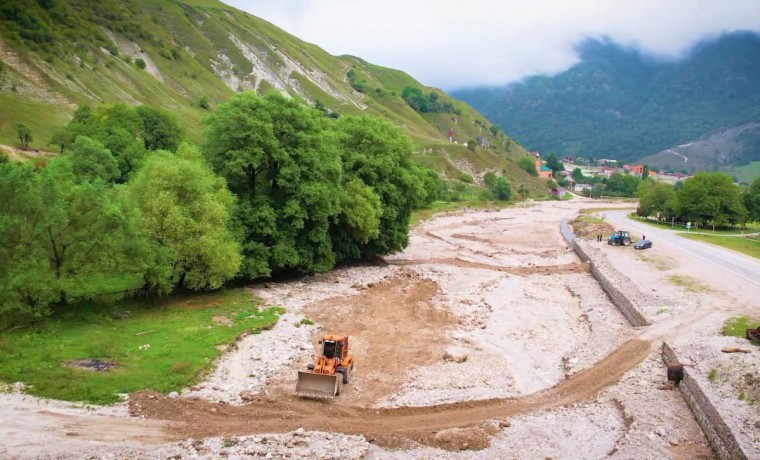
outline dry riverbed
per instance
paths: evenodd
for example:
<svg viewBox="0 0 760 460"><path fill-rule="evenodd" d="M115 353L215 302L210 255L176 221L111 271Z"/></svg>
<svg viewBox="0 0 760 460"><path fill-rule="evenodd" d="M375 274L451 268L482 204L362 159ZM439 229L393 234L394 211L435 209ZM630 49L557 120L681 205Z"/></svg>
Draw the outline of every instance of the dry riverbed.
<svg viewBox="0 0 760 460"><path fill-rule="evenodd" d="M380 265L349 267L295 281L252 286L251 294L286 310L273 330L245 338L229 348L207 380L174 398L146 392L132 397L128 410L137 417L128 418L125 408L82 409L60 404L49 405L18 394L4 394L0 420L28 420L1 429L0 456L24 458L81 458L86 451L97 457L194 458L248 456L338 458L711 458L712 453L679 393L668 389L657 345L677 323L656 320L651 333L630 326L558 233L561 218L589 206L588 202L545 202L506 210L451 213L420 224L412 233L409 247ZM297 370L305 368L322 333L349 333L357 370L342 395L329 403L302 400L293 396ZM657 304L666 296L677 294L666 281L639 276L658 287L645 293ZM34 450L23 449L24 441L39 446ZM670 321L684 311L674 306ZM660 305L645 312L655 318ZM642 270L657 271L640 260ZM611 265L617 254L609 253Z"/></svg>

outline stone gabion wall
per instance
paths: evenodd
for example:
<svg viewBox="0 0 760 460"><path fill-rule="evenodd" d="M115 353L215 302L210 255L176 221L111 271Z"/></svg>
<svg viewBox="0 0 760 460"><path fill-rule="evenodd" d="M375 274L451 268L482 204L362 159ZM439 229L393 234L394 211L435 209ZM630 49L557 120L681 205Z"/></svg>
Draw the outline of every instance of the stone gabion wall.
<svg viewBox="0 0 760 460"><path fill-rule="evenodd" d="M744 459L748 458L732 432L700 386L698 381L692 377L688 369L684 367L684 380L679 384L679 389L696 420L702 429L716 455L722 459ZM662 346L663 361L667 364L680 362L676 353L665 341Z"/></svg>
<svg viewBox="0 0 760 460"><path fill-rule="evenodd" d="M562 234L565 239L572 247L582 261L590 263L592 276L598 281L603 290L626 318L632 326L637 327L646 326L650 323L624 294L619 291L610 280L596 265L580 246L575 235L570 229L566 218L562 220L560 228Z"/></svg>
<svg viewBox="0 0 760 460"><path fill-rule="evenodd" d="M721 459L744 460L748 458L746 454L730 429L700 386L698 381L691 376L688 370L684 368L684 380L679 384L679 389L696 420L702 429L716 455ZM563 237L574 250L582 261L590 263L591 267L591 273L611 300L634 327L646 326L650 324L629 299L615 287L580 246L574 233L570 229L566 219L562 219L560 229ZM674 350L665 341L662 346L663 361L667 364L680 362Z"/></svg>

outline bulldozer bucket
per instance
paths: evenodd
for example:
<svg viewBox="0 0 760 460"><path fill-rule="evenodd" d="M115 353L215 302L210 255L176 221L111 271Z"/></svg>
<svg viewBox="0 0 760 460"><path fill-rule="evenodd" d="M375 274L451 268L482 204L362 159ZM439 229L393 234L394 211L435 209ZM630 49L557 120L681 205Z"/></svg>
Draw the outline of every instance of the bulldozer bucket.
<svg viewBox="0 0 760 460"><path fill-rule="evenodd" d="M296 395L303 397L329 399L333 398L340 393L342 378L342 374L335 374L331 375L325 374L317 374L306 371L299 371L296 389Z"/></svg>

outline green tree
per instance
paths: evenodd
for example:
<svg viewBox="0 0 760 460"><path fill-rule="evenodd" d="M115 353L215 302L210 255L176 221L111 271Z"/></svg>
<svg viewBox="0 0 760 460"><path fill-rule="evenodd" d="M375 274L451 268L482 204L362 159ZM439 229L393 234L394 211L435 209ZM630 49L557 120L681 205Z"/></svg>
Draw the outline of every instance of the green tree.
<svg viewBox="0 0 760 460"><path fill-rule="evenodd" d="M141 227L147 231L150 240L155 246L157 258L166 267L163 271L165 278L153 280L153 284L165 289L165 283L170 283L179 288L199 289L216 288L237 274L241 264L240 248L229 228L235 198L227 189L223 179L215 175L205 163L197 150L187 144L182 144L176 156L166 151L158 151L147 159L128 184L127 196L139 207Z"/></svg>
<svg viewBox="0 0 760 460"><path fill-rule="evenodd" d="M72 171L78 181L84 181L91 182L99 179L107 182L111 182L120 177L120 173L117 162L109 150L99 142L84 136L79 136L72 145L70 150L67 155L71 161Z"/></svg>
<svg viewBox="0 0 760 460"><path fill-rule="evenodd" d="M554 177L558 175L559 171L561 171L565 168L561 162L554 153L548 153L546 160L546 166L551 169Z"/></svg>
<svg viewBox="0 0 760 460"><path fill-rule="evenodd" d="M683 182L683 187L677 193L677 209L682 218L694 222L698 222L705 226L711 223L713 227L743 223L747 217L747 211L744 205L739 188L734 185L730 177L722 173L709 173L701 172Z"/></svg>
<svg viewBox="0 0 760 460"><path fill-rule="evenodd" d="M146 63L144 59L140 58L136 58L135 61L134 60L136 66L141 69L141 70L146 68Z"/></svg>
<svg viewBox="0 0 760 460"><path fill-rule="evenodd" d="M425 193L424 203L422 204L429 205L434 201L443 199L447 187L445 182L437 172L429 168L419 167L417 169L417 175L420 179L422 183L422 189Z"/></svg>
<svg viewBox="0 0 760 460"><path fill-rule="evenodd" d="M226 179L230 188L239 198L235 218L243 244L242 275L251 278L267 276L273 271L322 272L333 267L336 260L327 229L340 210L341 161L334 137L326 131L326 124L331 122L318 111L274 92L260 98L252 93L241 93L232 97L207 118L206 140L203 150L216 172Z"/></svg>
<svg viewBox="0 0 760 460"><path fill-rule="evenodd" d="M33 141L31 128L24 124L20 123L16 123L14 126L16 130L18 137L22 147L27 148L32 139Z"/></svg>
<svg viewBox="0 0 760 460"><path fill-rule="evenodd" d="M490 188L494 196L498 200L507 201L511 199L512 192L510 183L503 177L498 177Z"/></svg>
<svg viewBox="0 0 760 460"><path fill-rule="evenodd" d="M571 175L571 176L576 183L585 183L586 178L583 174L581 169L577 167L572 170Z"/></svg>
<svg viewBox="0 0 760 460"><path fill-rule="evenodd" d="M671 186L663 182L659 182L651 179L641 180L641 182L637 189L637 195L639 198L639 206L637 210L637 214L644 217L651 216L656 216L658 212L661 218L674 215L675 210L675 192Z"/></svg>
<svg viewBox="0 0 760 460"><path fill-rule="evenodd" d="M536 164L534 158L529 156L524 156L517 160L517 164L524 170L534 177L538 177L538 172L536 168Z"/></svg>
<svg viewBox="0 0 760 460"><path fill-rule="evenodd" d="M381 220L383 209L381 199L373 189L358 178L353 178L345 183L340 195L340 211L330 230L330 235L336 255L337 261L358 260L362 258L362 247L379 236Z"/></svg>
<svg viewBox="0 0 760 460"><path fill-rule="evenodd" d="M126 182L129 173L134 170L145 155L145 145L140 136L143 129L143 121L134 108L122 103L115 104L104 104L93 110L87 106L83 106L77 109L67 128L73 139L81 135L89 137L102 143L112 154L117 160L121 174L119 180L121 182Z"/></svg>
<svg viewBox="0 0 760 460"><path fill-rule="evenodd" d="M55 281L50 272L44 246L38 242L43 241L44 233L40 231L45 219L47 204L39 189L39 177L30 164L15 165L7 164L0 164L0 252L0 296L3 300L0 304L0 331L16 325L23 324L49 314L49 305L57 296Z"/></svg>
<svg viewBox="0 0 760 460"><path fill-rule="evenodd" d="M607 181L605 190L608 194L613 196L634 197L641 181L638 177L627 174L613 173Z"/></svg>
<svg viewBox="0 0 760 460"><path fill-rule="evenodd" d="M175 151L182 140L183 134L182 130L175 116L163 110L148 106L143 105L136 108L136 111L142 121L142 129L141 133L144 143L145 149L149 151L158 150L164 150Z"/></svg>
<svg viewBox="0 0 760 460"><path fill-rule="evenodd" d="M71 136L66 130L56 130L51 137L49 144L58 146L60 150L59 153L63 154L66 147L70 145L72 141Z"/></svg>
<svg viewBox="0 0 760 460"><path fill-rule="evenodd" d="M498 177L493 171L489 171L484 174L483 179L484 184L488 187L491 188L496 184Z"/></svg>
<svg viewBox="0 0 760 460"><path fill-rule="evenodd" d="M19 308L37 316L45 313L48 305L54 301L60 306L65 306L73 296L86 297L108 291L109 280L119 276L131 277L140 273L147 258L136 223L136 214L130 203L122 199L116 190L101 181L93 182L80 182L73 172L70 158L58 158L37 171L31 166L25 165L12 168L0 182L4 187L0 192L3 197L0 228L0 251L7 266L3 268L3 279L0 283ZM18 186L23 179L24 187Z"/></svg>
<svg viewBox="0 0 760 460"><path fill-rule="evenodd" d="M752 183L744 196L744 203L748 213L749 220L756 221L760 221L760 177L757 177Z"/></svg>
<svg viewBox="0 0 760 460"><path fill-rule="evenodd" d="M408 245L409 219L412 211L420 206L424 202L426 194L423 185L422 175L412 162L413 144L400 128L382 119L364 116L360 117L346 116L337 120L337 135L346 180L358 179L371 188L380 198L382 209L378 234L364 243L354 240L347 241L334 235L342 235L333 227L330 232L334 237L334 245L339 249L338 260L370 259L375 257L399 251Z"/></svg>

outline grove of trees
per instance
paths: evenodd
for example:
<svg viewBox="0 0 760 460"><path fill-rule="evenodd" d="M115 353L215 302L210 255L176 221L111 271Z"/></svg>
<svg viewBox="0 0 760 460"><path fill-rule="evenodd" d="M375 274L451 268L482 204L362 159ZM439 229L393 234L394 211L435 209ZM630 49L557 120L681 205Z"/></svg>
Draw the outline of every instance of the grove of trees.
<svg viewBox="0 0 760 460"><path fill-rule="evenodd" d="M415 87L407 86L402 90L402 99L411 107L416 111L424 113L429 112L445 112L459 114L460 110L455 108L450 102L439 100L439 94L433 91L426 94L420 89Z"/></svg>
<svg viewBox="0 0 760 460"><path fill-rule="evenodd" d="M381 119L363 116L328 117L321 111L274 93L262 97L243 92L231 98L207 118L205 142L199 148L185 142L179 125L173 115L152 107L115 104L79 108L59 139L64 153L56 158L30 163L0 162L0 298L0 330L22 325L87 298L121 296L128 287L135 294L164 294L176 289L215 289L232 279L250 280L282 273L324 272L339 263L372 258L401 250L408 244L409 216L414 209L441 197L446 188L437 173L411 163L412 143L399 128Z"/></svg>
<svg viewBox="0 0 760 460"><path fill-rule="evenodd" d="M756 179L748 190L744 192L734 184L729 176L719 172L711 173L702 172L685 181L679 186L673 186L648 179L643 180L637 190L640 201L637 214L641 216L655 216L659 213L661 219L674 219L681 222L691 222L696 226L710 226L715 227L745 225L747 221L760 219L760 178Z"/></svg>

